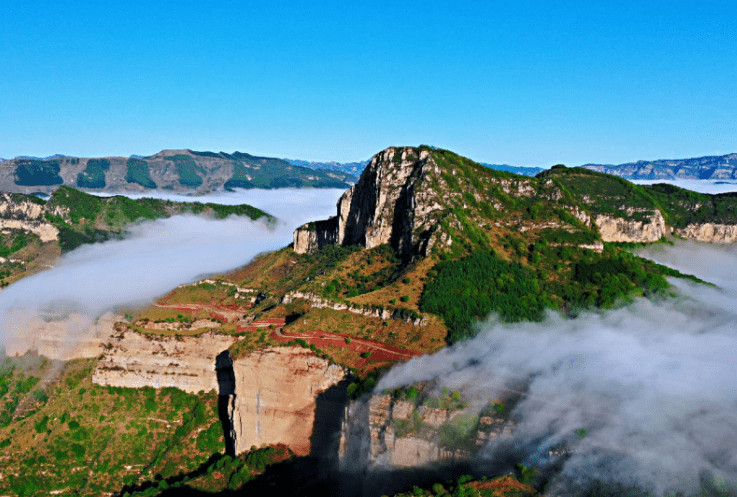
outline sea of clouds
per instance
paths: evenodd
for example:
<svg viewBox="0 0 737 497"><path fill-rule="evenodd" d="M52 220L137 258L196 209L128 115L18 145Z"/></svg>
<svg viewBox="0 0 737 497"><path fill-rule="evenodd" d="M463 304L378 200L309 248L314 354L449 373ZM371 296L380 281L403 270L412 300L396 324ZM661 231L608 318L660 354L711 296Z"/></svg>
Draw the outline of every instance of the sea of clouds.
<svg viewBox="0 0 737 497"><path fill-rule="evenodd" d="M180 284L192 282L209 275L224 272L246 264L259 253L280 248L291 243L293 230L302 223L335 215L336 203L343 190L332 189L283 189L279 190L253 190L194 197L163 194L145 195L169 200L211 202L232 205L246 203L262 209L278 218L278 222L272 225L235 216L220 220L187 215L141 223L130 228L130 235L124 239L83 246L62 256L55 267L14 283L0 293L0 338L42 333L47 330L68 336L71 349L76 339L88 334L99 317L111 312L122 312L148 304Z"/></svg>

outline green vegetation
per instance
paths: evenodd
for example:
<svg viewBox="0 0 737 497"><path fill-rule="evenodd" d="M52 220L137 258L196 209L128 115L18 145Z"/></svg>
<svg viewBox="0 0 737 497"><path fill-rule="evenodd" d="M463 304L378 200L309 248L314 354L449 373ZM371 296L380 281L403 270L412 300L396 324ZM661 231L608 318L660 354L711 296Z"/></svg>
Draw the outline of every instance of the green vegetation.
<svg viewBox="0 0 737 497"><path fill-rule="evenodd" d="M110 162L106 159L90 159L84 171L77 176L77 185L79 188L100 189L106 187L105 173L110 169Z"/></svg>
<svg viewBox="0 0 737 497"><path fill-rule="evenodd" d="M231 215L246 216L254 220L266 217L271 220L265 212L248 205L225 206L217 204L181 203L149 198L134 200L121 196L100 198L69 187L62 186L56 190L47 204L48 210L59 208L68 212L67 219L47 213L46 218L59 229L59 243L63 251L69 251L83 244L105 241L113 237L120 237L125 227L139 220L150 220L167 217L177 214L187 213L211 215L216 218L224 218Z"/></svg>
<svg viewBox="0 0 737 497"><path fill-rule="evenodd" d="M511 263L498 259L493 252L478 252L460 260L442 262L436 266L437 276L428 283L421 303L421 310L442 316L449 329L448 340L453 343L473 335L471 325L473 320L483 318L494 312L499 313L503 320L511 322L523 320L540 320L544 309L552 304L541 290L539 280L533 272L516 263Z"/></svg>
<svg viewBox="0 0 737 497"><path fill-rule="evenodd" d="M238 162L233 162L234 172L233 176L224 184L224 188L229 191L231 191L237 188L244 189L249 189L257 187L255 183L248 179L249 175L248 169L242 164Z"/></svg>
<svg viewBox="0 0 737 497"><path fill-rule="evenodd" d="M130 158L127 162L127 172L125 178L126 181L130 183L136 183L146 188L153 189L158 187L151 177L148 163L144 160L135 158Z"/></svg>
<svg viewBox="0 0 737 497"><path fill-rule="evenodd" d="M460 413L450 421L441 425L438 431L440 446L449 450L453 451L457 450L472 451L476 449L476 435L479 423L479 417L469 413Z"/></svg>
<svg viewBox="0 0 737 497"><path fill-rule="evenodd" d="M6 257L22 249L27 246L30 236L25 231L19 230L13 230L10 235L0 235L0 257Z"/></svg>
<svg viewBox="0 0 737 497"><path fill-rule="evenodd" d="M570 195L596 214L604 214L641 221L646 221L649 217L658 207L658 203L645 187L637 185L619 177L597 172L582 168L569 168L561 167L539 173L538 178L552 178L562 186L565 193Z"/></svg>
<svg viewBox="0 0 737 497"><path fill-rule="evenodd" d="M164 479L147 481L138 485L136 490L123 492L123 496L134 497L153 497L166 490L169 495L175 490L180 492L197 491L211 493L237 490L260 474L269 466L275 463L283 461L292 457L291 451L283 445L258 449L255 448L234 458L228 455L222 456L218 454L211 458L206 464L194 471L187 473L182 472L176 476Z"/></svg>
<svg viewBox="0 0 737 497"><path fill-rule="evenodd" d="M657 201L663 212L666 220L670 225L679 228L684 228L689 224L698 223L737 224L737 194L733 192L714 195L704 194L687 190L668 184L657 184L643 187Z"/></svg>
<svg viewBox="0 0 737 497"><path fill-rule="evenodd" d="M431 274L433 278L427 284L421 300L421 311L441 315L449 328L448 341L453 343L474 335L473 321L497 312L503 321L541 320L546 308L572 312L591 307L610 308L629 302L637 295L665 295L670 287L664 277L677 277L700 281L693 277L633 255L614 245L607 245L603 253L565 247L552 247L544 243L534 245L528 250L537 255L538 271L525 266L501 260L492 252L478 252L462 259L439 263ZM556 278L547 277L546 267L556 271Z"/></svg>
<svg viewBox="0 0 737 497"><path fill-rule="evenodd" d="M394 497L519 497L530 497L537 494L536 489L522 481L525 475L519 474L519 480L515 474L508 474L500 477L489 479L485 477L477 479L470 475L466 475L454 480L433 483L423 487L414 486L411 491L395 494Z"/></svg>
<svg viewBox="0 0 737 497"><path fill-rule="evenodd" d="M51 365L35 358L35 366L28 366L28 358L6 361L0 380L3 410L0 432L5 458L0 492L9 495L48 495L55 490L74 489L75 495L95 496L161 479L170 480L181 474L192 474L198 469L222 457L224 452L223 429L217 415L217 395L213 392L194 395L171 388L155 390L149 387L137 389L99 386L90 382L95 360L74 361L66 363L57 382L43 389L44 395L37 394L38 379Z"/></svg>
<svg viewBox="0 0 737 497"><path fill-rule="evenodd" d="M18 160L15 172L15 184L23 186L40 186L59 185L64 182L60 175L60 166L58 160L39 161L37 160Z"/></svg>
<svg viewBox="0 0 737 497"><path fill-rule="evenodd" d="M198 176L197 171L204 172L196 163L191 156L181 154L165 158L174 162L177 166L179 177L179 183L184 186L191 188L196 188L202 185L203 179L199 174Z"/></svg>

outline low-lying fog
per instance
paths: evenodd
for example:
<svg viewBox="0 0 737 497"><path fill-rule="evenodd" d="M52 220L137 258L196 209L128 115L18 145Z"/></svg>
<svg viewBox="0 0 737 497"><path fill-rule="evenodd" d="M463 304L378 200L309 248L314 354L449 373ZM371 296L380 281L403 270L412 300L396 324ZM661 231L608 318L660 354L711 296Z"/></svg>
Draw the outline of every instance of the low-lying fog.
<svg viewBox="0 0 737 497"><path fill-rule="evenodd" d="M680 296L655 302L641 298L627 307L603 313L587 313L571 321L551 312L545 322L505 325L492 320L480 325L482 331L476 338L430 356L419 357L394 368L379 384L376 391L422 380L435 380L476 400L472 404L477 410L487 401L525 391L511 415L520 423L510 439L485 446L477 461L510 460L548 472L557 464L563 464L555 483L550 483L550 496L585 489L595 480L637 486L661 496L674 490L689 494L700 484L713 489L737 484L737 252L737 247L678 242L675 246L658 245L641 251L642 255L721 285L716 288L673 280ZM551 458L550 450L567 442L570 452L568 459ZM575 434L581 427L588 433L583 439Z"/></svg>
<svg viewBox="0 0 737 497"><path fill-rule="evenodd" d="M0 292L0 338L37 333L50 328L43 323L53 320L55 333L68 333L72 345L76 334L88 332L87 326L104 313L145 305L180 284L194 281L209 274L223 272L244 265L260 252L281 248L291 243L293 229L309 220L323 219L335 214L335 205L343 190L332 189L288 189L284 190L253 190L201 197L186 197L166 194L153 196L172 200L210 202L229 204L249 203L279 218L277 225L270 228L262 222L239 217L216 220L193 216L182 216L142 223L130 229L131 236L123 240L83 246L63 256L54 268L16 282ZM59 330L60 323L67 324Z"/></svg>
<svg viewBox="0 0 737 497"><path fill-rule="evenodd" d="M649 185L659 183L666 183L675 185L683 188L702 193L715 194L737 191L737 180L690 180L682 179L674 180L658 179L656 180L629 180L636 184Z"/></svg>

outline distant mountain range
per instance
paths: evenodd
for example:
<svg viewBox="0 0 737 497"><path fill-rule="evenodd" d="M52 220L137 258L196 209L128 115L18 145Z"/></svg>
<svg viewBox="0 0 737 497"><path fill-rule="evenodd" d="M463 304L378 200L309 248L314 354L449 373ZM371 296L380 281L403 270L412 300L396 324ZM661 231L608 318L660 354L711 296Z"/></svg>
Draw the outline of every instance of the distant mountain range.
<svg viewBox="0 0 737 497"><path fill-rule="evenodd" d="M204 193L221 190L260 188L310 187L317 188L348 188L358 180L356 175L334 170L308 168L277 158L261 157L239 152L229 153L201 152L185 149L181 150L165 150L148 157L133 156L129 157L80 158L57 155L47 158L36 158L22 157L5 161L0 164L0 191L23 193L49 193L62 185L93 191L126 192L139 192L155 189L175 191Z"/></svg>
<svg viewBox="0 0 737 497"><path fill-rule="evenodd" d="M543 168L536 167L518 166L511 166L503 164L501 165L495 164L479 163L482 165L492 169L497 170L509 172L520 175L527 176L534 176L543 171L547 169Z"/></svg>
<svg viewBox="0 0 737 497"><path fill-rule="evenodd" d="M666 179L686 179L719 180L737 179L737 153L720 156L708 156L696 158L667 160L641 161L617 165L586 164L581 167L622 177L626 179L647 179L651 180Z"/></svg>
<svg viewBox="0 0 737 497"><path fill-rule="evenodd" d="M62 184L85 189L108 191L137 191L156 188L180 191L196 191L200 193L222 189L245 188L316 187L332 187L343 188L357 181L369 160L342 163L333 161L316 162L297 159L258 157L246 153L200 152L186 150L165 150L151 156L132 155L128 157L80 158L57 154L46 157L20 156L13 159L0 159L0 190L21 193L42 192L49 193ZM737 153L725 155L684 159L640 161L616 165L608 164L584 164L583 168L631 179L665 180L674 179L737 180ZM535 176L546 168L480 163L489 168L526 176Z"/></svg>
<svg viewBox="0 0 737 497"><path fill-rule="evenodd" d="M332 161L330 162L313 162L302 160L290 159L282 159L293 165L298 166L321 170L329 170L352 175L358 177L369 162L368 160L358 162L340 163Z"/></svg>

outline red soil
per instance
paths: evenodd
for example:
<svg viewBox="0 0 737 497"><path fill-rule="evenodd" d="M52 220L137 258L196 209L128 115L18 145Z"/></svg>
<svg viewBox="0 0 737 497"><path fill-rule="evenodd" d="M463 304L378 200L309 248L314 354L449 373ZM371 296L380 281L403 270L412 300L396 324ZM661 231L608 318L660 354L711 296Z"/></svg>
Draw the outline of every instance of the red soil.
<svg viewBox="0 0 737 497"><path fill-rule="evenodd" d="M314 330L309 332L299 333L272 333L272 337L282 342L286 342L293 341L300 338L310 345L314 345L319 349L328 350L328 345L332 345L337 348L346 347L352 351L359 353L370 352L371 355L369 359L364 358L361 362L365 365L371 362L372 364L385 362L392 363L397 361L406 360L421 354L420 352L405 350L379 342L353 337L349 335L340 333L331 333L320 330ZM345 339L350 337L351 343L347 344Z"/></svg>

